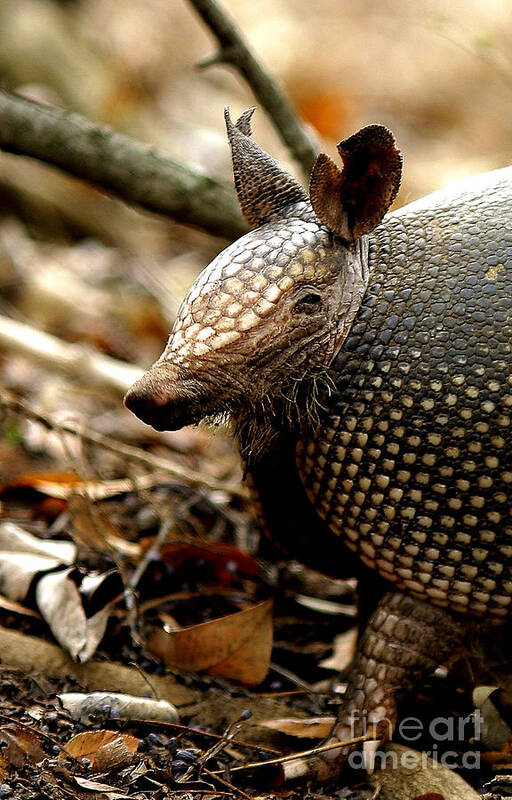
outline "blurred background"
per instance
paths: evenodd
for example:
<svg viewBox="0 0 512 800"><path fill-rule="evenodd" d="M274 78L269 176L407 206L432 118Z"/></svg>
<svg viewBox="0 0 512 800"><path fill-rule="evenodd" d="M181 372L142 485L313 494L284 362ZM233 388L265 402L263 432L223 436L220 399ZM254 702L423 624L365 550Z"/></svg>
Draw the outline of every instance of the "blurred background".
<svg viewBox="0 0 512 800"><path fill-rule="evenodd" d="M404 156L404 179L397 206L461 177L510 164L512 158L512 16L508 0L414 0L362 0L342 3L337 0L222 0L267 70L276 75L323 149L334 156L336 142L369 122L381 122L392 128ZM146 367L160 354L180 300L197 273L227 242L133 208L45 165L20 157L0 153L0 313L49 332L68 342L82 341L109 355ZM222 114L223 105L230 105L234 116L255 102L250 90L235 71L221 65L198 71L196 64L216 51L213 38L186 0L0 0L0 85L43 102L58 105L107 124L226 181L232 180ZM82 416L105 433L151 439L152 434L121 409L120 398L66 375L59 375L4 348L0 352L0 381L39 403L47 411ZM12 443L23 437L25 450L43 456L48 441L28 421L22 431L9 428L3 443L5 471L15 471ZM296 167L261 109L253 120L256 140L299 177ZM187 433L158 439L188 449Z"/></svg>

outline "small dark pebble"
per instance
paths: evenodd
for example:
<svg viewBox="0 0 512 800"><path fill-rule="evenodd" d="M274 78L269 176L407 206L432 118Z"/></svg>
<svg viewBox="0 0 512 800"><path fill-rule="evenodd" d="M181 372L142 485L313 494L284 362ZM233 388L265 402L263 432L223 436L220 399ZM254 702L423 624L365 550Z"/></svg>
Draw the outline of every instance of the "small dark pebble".
<svg viewBox="0 0 512 800"><path fill-rule="evenodd" d="M1 783L3 784L0 784L0 798L4 798L10 796L12 793L12 788L9 784L5 783Z"/></svg>
<svg viewBox="0 0 512 800"><path fill-rule="evenodd" d="M81 762L84 766L89 767L91 763L89 758L85 757L81 757Z"/></svg>
<svg viewBox="0 0 512 800"><path fill-rule="evenodd" d="M197 759L197 753L187 750L182 749L178 749L175 754L177 758L189 763L194 763Z"/></svg>
<svg viewBox="0 0 512 800"><path fill-rule="evenodd" d="M57 755L61 752L61 748L60 746L55 744L54 746L53 744L51 750L52 754Z"/></svg>
<svg viewBox="0 0 512 800"><path fill-rule="evenodd" d="M190 764L185 761L178 759L176 759L171 762L172 772L175 773L181 773L185 771L185 770L189 768Z"/></svg>
<svg viewBox="0 0 512 800"><path fill-rule="evenodd" d="M146 738L149 743L153 745L159 745L160 743L160 739L158 735L153 732L150 732L147 736Z"/></svg>
<svg viewBox="0 0 512 800"><path fill-rule="evenodd" d="M252 716L252 711L249 709L245 709L244 711L243 709L240 719L243 720L249 720Z"/></svg>

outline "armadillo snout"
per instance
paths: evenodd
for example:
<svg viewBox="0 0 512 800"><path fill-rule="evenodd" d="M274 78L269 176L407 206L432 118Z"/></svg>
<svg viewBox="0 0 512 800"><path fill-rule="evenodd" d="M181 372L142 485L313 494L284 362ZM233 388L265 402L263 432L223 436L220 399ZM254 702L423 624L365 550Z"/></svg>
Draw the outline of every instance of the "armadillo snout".
<svg viewBox="0 0 512 800"><path fill-rule="evenodd" d="M194 405L193 398L183 382L178 380L173 368L168 365L155 365L136 382L125 395L124 402L125 406L141 420L160 431L177 429L194 421L192 417L192 410Z"/></svg>
<svg viewBox="0 0 512 800"><path fill-rule="evenodd" d="M140 419L144 422L153 426L158 430L165 430L164 417L164 412L167 404L165 398L162 394L154 395L148 394L144 387L137 384L136 384L129 390L124 399L125 406Z"/></svg>

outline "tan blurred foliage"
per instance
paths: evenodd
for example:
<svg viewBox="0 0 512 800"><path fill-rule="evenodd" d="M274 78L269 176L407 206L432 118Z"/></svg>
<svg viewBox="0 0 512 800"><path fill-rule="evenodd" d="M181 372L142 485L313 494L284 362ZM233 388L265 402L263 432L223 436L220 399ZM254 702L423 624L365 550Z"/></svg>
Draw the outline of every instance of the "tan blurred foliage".
<svg viewBox="0 0 512 800"><path fill-rule="evenodd" d="M396 0L344 2L337 0L223 0L264 64L281 79L296 105L333 150L333 141L372 121L382 121L394 130L406 157L404 202L462 175L508 164L512 154L512 17L508 0L416 0L406 3ZM5 0L0 5L0 67L11 85L38 84L63 104L127 130L168 150L176 157L203 165L209 171L229 178L229 165L221 111L224 104L231 104L236 112L253 102L250 91L232 71L220 66L201 72L194 69L198 61L213 52L213 41L185 0L85 0L58 4L49 0ZM262 115L256 121L257 135L279 158L288 158Z"/></svg>
<svg viewBox="0 0 512 800"><path fill-rule="evenodd" d="M226 0L225 4L266 66L281 79L299 110L327 141L327 147L366 123L379 120L393 129L406 156L405 189L401 201L420 195L463 175L509 164L512 155L512 17L508 0L414 0L408 3L398 0L343 2L337 0L263 0ZM217 66L205 72L194 71L194 65L214 49L211 40L185 1L170 3L159 0L94 0L81 7L82 22L90 38L102 44L125 74L131 74L135 83L141 74L158 89L158 106L163 129L161 143L172 143L173 152L188 160L194 160L224 175L229 172L220 108L228 101L238 110L252 102L250 92L229 69ZM256 121L258 133L275 154L286 159L286 154L261 118ZM208 127L212 132L206 140L199 130Z"/></svg>

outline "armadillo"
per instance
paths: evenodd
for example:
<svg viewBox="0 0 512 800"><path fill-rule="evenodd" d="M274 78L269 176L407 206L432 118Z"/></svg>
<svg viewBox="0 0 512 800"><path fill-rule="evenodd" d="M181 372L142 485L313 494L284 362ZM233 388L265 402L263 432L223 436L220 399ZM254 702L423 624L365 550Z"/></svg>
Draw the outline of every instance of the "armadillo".
<svg viewBox="0 0 512 800"><path fill-rule="evenodd" d="M465 180L387 214L400 184L402 161L391 133L382 125L370 125L337 145L343 169L322 153L312 171L309 194L251 139L251 108L234 125L226 112L237 195L252 230L222 251L199 276L183 302L163 354L125 396L126 406L157 430L174 429L206 418L230 420L263 525L288 553L296 553L313 565L345 563L352 553L375 582L387 587L370 615L352 667L340 715L330 738L334 745L362 732L365 723L397 722L397 699L447 659L478 627L509 622L512 605L512 520L509 493L512 482L512 460L509 441L512 407L512 168L505 168ZM336 775L350 748L342 745L315 763L320 779Z"/></svg>

